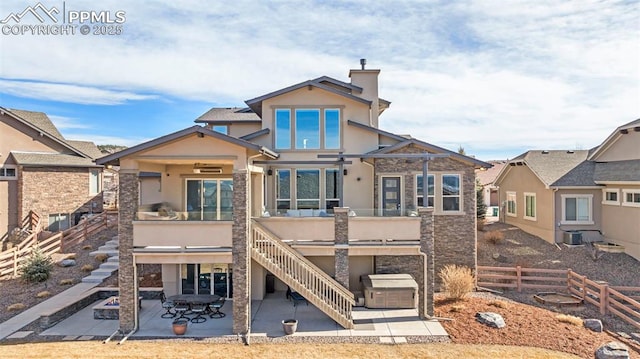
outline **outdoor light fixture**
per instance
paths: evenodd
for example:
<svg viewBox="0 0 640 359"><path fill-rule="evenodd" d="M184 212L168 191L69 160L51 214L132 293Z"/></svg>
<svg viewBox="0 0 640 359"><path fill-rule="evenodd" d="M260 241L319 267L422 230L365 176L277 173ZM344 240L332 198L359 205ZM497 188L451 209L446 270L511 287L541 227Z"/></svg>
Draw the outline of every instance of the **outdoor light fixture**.
<svg viewBox="0 0 640 359"><path fill-rule="evenodd" d="M267 175L269 176L273 175L273 171L270 167L267 171Z"/></svg>
<svg viewBox="0 0 640 359"><path fill-rule="evenodd" d="M348 172L346 168L344 169L343 170L343 174L345 177L348 173Z"/></svg>

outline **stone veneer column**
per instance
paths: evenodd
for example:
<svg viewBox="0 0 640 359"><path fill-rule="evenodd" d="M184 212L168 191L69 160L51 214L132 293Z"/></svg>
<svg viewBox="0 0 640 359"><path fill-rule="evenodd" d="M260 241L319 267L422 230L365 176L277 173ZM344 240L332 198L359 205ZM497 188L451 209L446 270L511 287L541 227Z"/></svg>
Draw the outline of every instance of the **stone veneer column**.
<svg viewBox="0 0 640 359"><path fill-rule="evenodd" d="M421 291L419 297L419 317L424 318L427 316L434 316L434 281L435 277L434 264L434 216L432 208L419 207L418 212L420 219L420 251L425 254L427 263L422 265L426 267L426 276L423 280ZM423 255L423 262L425 257Z"/></svg>
<svg viewBox="0 0 640 359"><path fill-rule="evenodd" d="M246 170L233 172L233 216L232 239L233 281L233 334L245 334L249 331L250 302L250 257L249 248L249 207L248 174Z"/></svg>
<svg viewBox="0 0 640 359"><path fill-rule="evenodd" d="M122 170L119 174L119 207L118 228L119 250L119 273L118 271L120 308L119 311L119 320L120 330L126 333L134 329L135 323L135 311L136 305L135 294L136 286L135 271L132 252L133 248L133 226L132 222L135 218L138 207L139 198L138 175L137 171L126 170Z"/></svg>
<svg viewBox="0 0 640 359"><path fill-rule="evenodd" d="M335 279L343 286L349 290L349 267L348 246L349 242L348 235L348 222L349 218L348 216L349 208L334 208L334 220L335 242Z"/></svg>

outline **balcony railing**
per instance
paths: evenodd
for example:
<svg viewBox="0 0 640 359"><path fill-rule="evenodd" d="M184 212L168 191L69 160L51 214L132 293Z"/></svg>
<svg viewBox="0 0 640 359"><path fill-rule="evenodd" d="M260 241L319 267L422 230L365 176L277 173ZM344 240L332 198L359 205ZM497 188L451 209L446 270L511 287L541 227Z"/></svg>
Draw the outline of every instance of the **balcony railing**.
<svg viewBox="0 0 640 359"><path fill-rule="evenodd" d="M261 217L333 217L333 209L268 209L263 211ZM415 209L410 209L386 211L382 209L370 208L354 208L349 210L349 217L417 217L419 212Z"/></svg>
<svg viewBox="0 0 640 359"><path fill-rule="evenodd" d="M190 211L179 212L173 211L167 211L147 212L141 211L137 213L137 221L233 221L233 211L210 211L212 212Z"/></svg>

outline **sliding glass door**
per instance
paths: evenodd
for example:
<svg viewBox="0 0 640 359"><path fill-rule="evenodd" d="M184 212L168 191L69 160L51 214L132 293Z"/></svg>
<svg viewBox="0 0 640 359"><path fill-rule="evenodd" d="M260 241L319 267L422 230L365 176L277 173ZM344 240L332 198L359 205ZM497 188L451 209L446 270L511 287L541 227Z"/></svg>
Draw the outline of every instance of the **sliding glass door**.
<svg viewBox="0 0 640 359"><path fill-rule="evenodd" d="M204 220L208 221L217 220L232 220L233 204L233 181L229 179L186 179L186 208L189 220Z"/></svg>
<svg viewBox="0 0 640 359"><path fill-rule="evenodd" d="M181 294L215 294L227 298L233 298L232 285L232 272L230 264L220 263L204 263L200 264L181 264Z"/></svg>

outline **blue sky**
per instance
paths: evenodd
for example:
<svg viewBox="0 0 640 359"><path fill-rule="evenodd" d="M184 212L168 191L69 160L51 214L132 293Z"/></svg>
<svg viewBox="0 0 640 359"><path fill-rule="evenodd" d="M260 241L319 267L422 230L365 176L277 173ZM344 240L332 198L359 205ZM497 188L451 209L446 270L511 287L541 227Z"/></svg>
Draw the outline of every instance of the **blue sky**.
<svg viewBox="0 0 640 359"><path fill-rule="evenodd" d="M214 2L189 1L101 2L66 0L65 8L126 13L122 35L83 35L57 36L0 34L0 106L46 112L67 138L93 141L97 143L132 145L193 125L193 120L213 106L243 106L245 100L324 74L348 82L348 69L359 67L359 58L368 58L368 68L380 68L380 96L393 102L381 118L381 129L412 136L456 151L459 146L482 160L511 158L528 149L586 149L599 144L618 126L640 117L640 3L636 1L397 1L254 1ZM0 4L0 18L22 11L37 2L3 0ZM62 1L41 1L44 6L62 8Z"/></svg>

